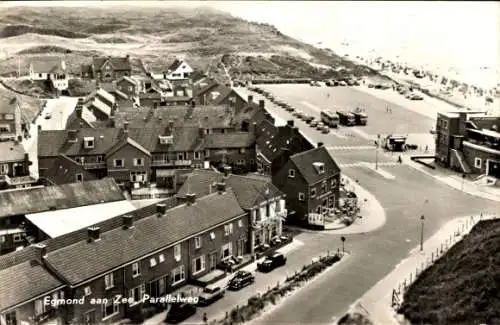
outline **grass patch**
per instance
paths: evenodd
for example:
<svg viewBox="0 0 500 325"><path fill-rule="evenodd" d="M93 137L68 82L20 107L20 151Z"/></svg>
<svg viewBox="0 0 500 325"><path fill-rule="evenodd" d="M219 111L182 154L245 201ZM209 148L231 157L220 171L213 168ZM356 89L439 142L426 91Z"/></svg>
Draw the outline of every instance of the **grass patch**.
<svg viewBox="0 0 500 325"><path fill-rule="evenodd" d="M452 325L487 324L500 324L500 220L489 220L478 223L467 236L455 245L435 263L421 274L405 293L403 302L398 312L404 314L406 318L414 324L448 324Z"/></svg>
<svg viewBox="0 0 500 325"><path fill-rule="evenodd" d="M72 53L72 50L63 47L57 46L43 45L41 46L36 46L25 49L17 53L21 55L25 54L56 53Z"/></svg>

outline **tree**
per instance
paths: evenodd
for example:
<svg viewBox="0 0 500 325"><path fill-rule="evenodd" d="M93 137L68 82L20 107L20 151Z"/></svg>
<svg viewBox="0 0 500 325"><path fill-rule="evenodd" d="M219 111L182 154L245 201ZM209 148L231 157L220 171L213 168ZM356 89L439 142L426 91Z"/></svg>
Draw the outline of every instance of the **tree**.
<svg viewBox="0 0 500 325"><path fill-rule="evenodd" d="M345 253L345 242L346 238L343 236L341 237L342 245L342 252Z"/></svg>

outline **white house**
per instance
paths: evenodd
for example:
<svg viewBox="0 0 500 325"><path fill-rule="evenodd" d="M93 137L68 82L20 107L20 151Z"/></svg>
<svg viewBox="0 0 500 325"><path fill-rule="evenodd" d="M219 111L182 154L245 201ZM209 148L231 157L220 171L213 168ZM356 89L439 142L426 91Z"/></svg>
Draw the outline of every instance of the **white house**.
<svg viewBox="0 0 500 325"><path fill-rule="evenodd" d="M189 79L193 73L193 69L190 67L188 63L181 59L176 59L167 70L161 77L163 79L172 80L176 80Z"/></svg>
<svg viewBox="0 0 500 325"><path fill-rule="evenodd" d="M50 80L55 88L59 90L66 90L68 87L68 78L66 66L65 61L58 58L44 58L37 61L31 62L29 68L29 74L31 80Z"/></svg>

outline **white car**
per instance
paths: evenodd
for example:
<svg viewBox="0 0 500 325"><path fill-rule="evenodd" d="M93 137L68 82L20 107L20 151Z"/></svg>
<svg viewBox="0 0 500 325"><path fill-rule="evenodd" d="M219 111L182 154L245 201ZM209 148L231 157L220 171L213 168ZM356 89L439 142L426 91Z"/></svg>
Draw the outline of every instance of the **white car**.
<svg viewBox="0 0 500 325"><path fill-rule="evenodd" d="M46 119L50 119L52 116L50 112L49 112L45 114L44 118Z"/></svg>

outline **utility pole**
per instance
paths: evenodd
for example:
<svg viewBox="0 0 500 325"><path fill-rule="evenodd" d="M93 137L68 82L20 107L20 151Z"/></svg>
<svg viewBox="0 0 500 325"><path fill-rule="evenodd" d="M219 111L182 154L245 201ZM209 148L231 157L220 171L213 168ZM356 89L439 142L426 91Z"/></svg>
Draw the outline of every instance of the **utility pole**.
<svg viewBox="0 0 500 325"><path fill-rule="evenodd" d="M425 218L424 215L421 215L420 219L421 221L421 230L420 247L420 251L423 251L423 246L424 230L424 222Z"/></svg>

